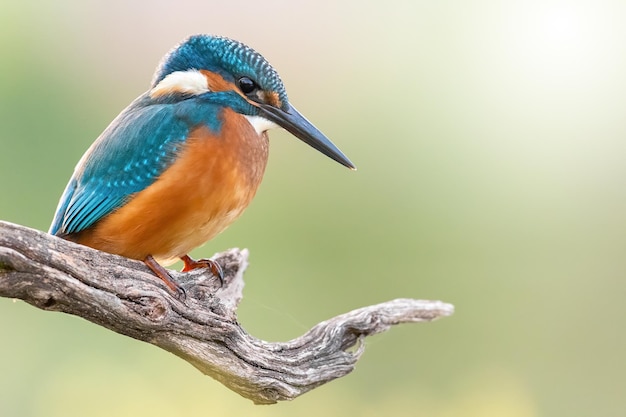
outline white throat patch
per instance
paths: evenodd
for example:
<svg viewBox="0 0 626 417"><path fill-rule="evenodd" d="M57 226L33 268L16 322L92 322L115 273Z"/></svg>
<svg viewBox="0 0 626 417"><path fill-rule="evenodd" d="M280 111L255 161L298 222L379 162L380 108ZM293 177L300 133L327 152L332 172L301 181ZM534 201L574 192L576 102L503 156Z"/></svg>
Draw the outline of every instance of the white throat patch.
<svg viewBox="0 0 626 417"><path fill-rule="evenodd" d="M266 131L270 129L279 127L278 125L271 121L267 119L260 116L252 116L246 115L245 117L254 128L259 135Z"/></svg>

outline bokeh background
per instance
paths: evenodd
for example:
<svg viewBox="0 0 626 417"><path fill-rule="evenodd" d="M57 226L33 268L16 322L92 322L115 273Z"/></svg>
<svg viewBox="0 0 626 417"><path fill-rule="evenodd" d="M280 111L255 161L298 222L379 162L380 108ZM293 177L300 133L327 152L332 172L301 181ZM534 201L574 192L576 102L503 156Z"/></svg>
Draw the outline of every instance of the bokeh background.
<svg viewBox="0 0 626 417"><path fill-rule="evenodd" d="M281 131L271 133L272 150L268 171L257 198L238 223L194 254L207 256L230 247L249 247L252 256L239 319L255 337L285 341L301 334L317 322L357 307L401 297L439 299L456 304L455 316L430 324L401 326L367 341L367 349L355 372L290 402L256 407L172 355L68 315L40 311L20 301L0 299L0 416L342 416L626 416L626 252L626 3L622 1L302 1L68 1L0 1L0 218L46 231L64 185L82 153L124 106L148 88L155 65L166 51L189 34L207 32L235 37L259 50L280 71L293 103L344 150L360 169L352 173Z"/></svg>

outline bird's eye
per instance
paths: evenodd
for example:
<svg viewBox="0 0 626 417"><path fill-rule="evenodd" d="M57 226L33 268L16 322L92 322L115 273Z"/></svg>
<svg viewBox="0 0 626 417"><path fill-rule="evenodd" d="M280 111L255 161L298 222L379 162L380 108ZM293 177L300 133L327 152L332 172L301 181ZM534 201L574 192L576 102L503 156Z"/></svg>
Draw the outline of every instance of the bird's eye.
<svg viewBox="0 0 626 417"><path fill-rule="evenodd" d="M258 87L256 83L254 81L247 77L240 77L238 81L238 85L241 91L245 94L249 94L256 90Z"/></svg>

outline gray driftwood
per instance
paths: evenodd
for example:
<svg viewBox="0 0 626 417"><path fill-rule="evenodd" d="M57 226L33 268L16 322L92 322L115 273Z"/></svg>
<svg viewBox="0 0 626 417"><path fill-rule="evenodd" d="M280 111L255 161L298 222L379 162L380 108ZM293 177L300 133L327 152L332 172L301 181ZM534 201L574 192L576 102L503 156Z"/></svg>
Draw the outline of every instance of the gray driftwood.
<svg viewBox="0 0 626 417"><path fill-rule="evenodd" d="M272 343L257 339L246 332L237 321L236 309L242 297L243 273L247 265L247 250L234 249L218 254L215 258L224 268L224 285L220 289L218 280L202 269L184 274L172 271L172 276L186 289L187 297L184 303L175 298L163 283L149 272L143 263L90 249L29 228L0 221L0 296L21 299L43 310L59 311L79 316L119 333L156 345L180 357L241 395L259 404L267 404L292 399L314 388L351 372L364 349L363 338L384 331L399 323L431 321L452 314L454 306L437 301L399 299L355 310L318 324L302 336L288 342Z"/></svg>

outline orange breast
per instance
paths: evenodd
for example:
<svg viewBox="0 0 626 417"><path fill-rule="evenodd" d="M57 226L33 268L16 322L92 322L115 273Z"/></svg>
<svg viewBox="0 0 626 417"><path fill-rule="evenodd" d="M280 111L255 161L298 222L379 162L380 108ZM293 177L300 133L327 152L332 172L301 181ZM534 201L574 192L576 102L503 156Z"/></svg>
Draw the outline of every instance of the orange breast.
<svg viewBox="0 0 626 417"><path fill-rule="evenodd" d="M241 215L254 196L262 178L268 158L268 141L266 133L259 135L244 117L227 108L223 114L222 130L218 138L207 128L201 127L192 132L176 161L150 186L137 194L125 205L77 236L73 240L100 250L142 260L149 255L166 264L208 241L222 231Z"/></svg>

